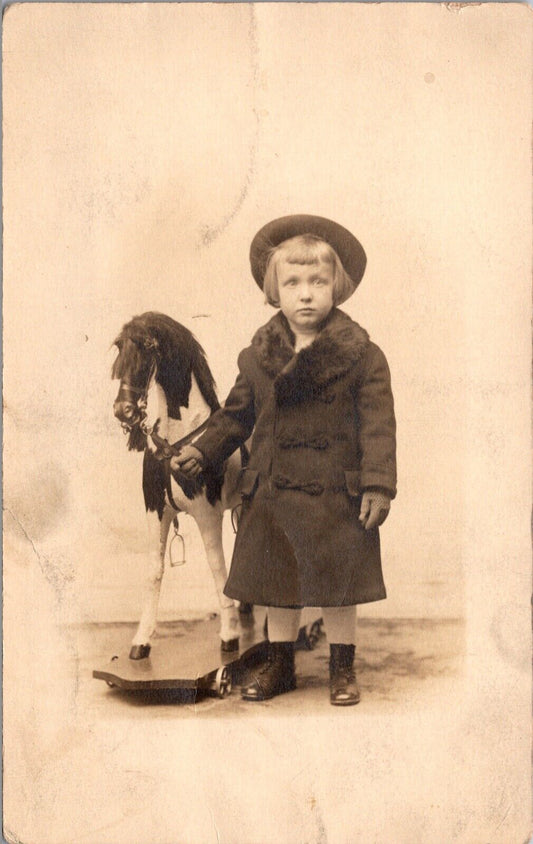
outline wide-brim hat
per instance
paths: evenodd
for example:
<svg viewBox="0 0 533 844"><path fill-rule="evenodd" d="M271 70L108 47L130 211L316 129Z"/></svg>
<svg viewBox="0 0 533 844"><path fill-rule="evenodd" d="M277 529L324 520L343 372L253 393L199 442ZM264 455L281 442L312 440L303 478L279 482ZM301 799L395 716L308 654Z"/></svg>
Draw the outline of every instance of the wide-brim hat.
<svg viewBox="0 0 533 844"><path fill-rule="evenodd" d="M286 216L273 220L261 228L254 237L250 249L250 259L252 274L259 287L263 289L264 277L272 249L278 246L285 241L296 236L309 234L317 237L330 244L337 254L345 271L353 283L353 288L343 300L344 301L354 292L363 277L366 266L366 254L361 244L350 231L332 220L314 215L300 214Z"/></svg>

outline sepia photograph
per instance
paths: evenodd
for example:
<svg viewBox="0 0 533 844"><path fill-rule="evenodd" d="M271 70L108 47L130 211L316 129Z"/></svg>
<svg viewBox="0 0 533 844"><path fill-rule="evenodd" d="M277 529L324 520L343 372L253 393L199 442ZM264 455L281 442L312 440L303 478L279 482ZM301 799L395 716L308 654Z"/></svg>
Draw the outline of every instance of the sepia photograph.
<svg viewBox="0 0 533 844"><path fill-rule="evenodd" d="M523 3L202 2L26 2L3 9L3 836L12 844L490 844L523 844L531 839L531 506L532 10Z"/></svg>

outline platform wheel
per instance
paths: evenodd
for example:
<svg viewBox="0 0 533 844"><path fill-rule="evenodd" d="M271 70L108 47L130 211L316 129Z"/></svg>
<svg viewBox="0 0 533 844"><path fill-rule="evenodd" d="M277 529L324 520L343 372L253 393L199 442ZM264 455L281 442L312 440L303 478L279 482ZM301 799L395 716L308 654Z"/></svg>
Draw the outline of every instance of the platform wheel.
<svg viewBox="0 0 533 844"><path fill-rule="evenodd" d="M318 619L311 624L307 626L306 631L308 646L309 650L313 650L323 633L323 619Z"/></svg>
<svg viewBox="0 0 533 844"><path fill-rule="evenodd" d="M232 681L231 672L228 666L222 666L217 671L214 682L214 690L217 696L222 699L226 697L231 693L232 687Z"/></svg>

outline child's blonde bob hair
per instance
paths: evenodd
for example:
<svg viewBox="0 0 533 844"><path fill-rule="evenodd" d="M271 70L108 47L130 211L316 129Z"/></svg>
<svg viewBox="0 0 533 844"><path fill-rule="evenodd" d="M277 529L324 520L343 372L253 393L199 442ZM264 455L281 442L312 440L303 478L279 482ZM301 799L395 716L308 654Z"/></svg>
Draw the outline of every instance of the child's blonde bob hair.
<svg viewBox="0 0 533 844"><path fill-rule="evenodd" d="M272 248L268 258L263 284L263 289L267 303L275 307L280 307L279 298L279 285L277 271L280 260L284 260L290 263L301 264L314 264L322 261L333 265L333 302L334 306L346 300L353 292L355 288L355 284L345 271L339 257L331 245L315 235L306 234L293 237Z"/></svg>

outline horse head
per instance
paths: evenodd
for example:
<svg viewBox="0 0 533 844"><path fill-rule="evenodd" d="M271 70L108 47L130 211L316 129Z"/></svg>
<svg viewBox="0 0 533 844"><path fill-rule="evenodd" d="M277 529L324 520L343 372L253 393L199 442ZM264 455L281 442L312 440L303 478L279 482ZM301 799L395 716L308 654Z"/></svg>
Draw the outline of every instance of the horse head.
<svg viewBox="0 0 533 844"><path fill-rule="evenodd" d="M119 392L114 403L114 413L121 423L124 431L129 434L128 448L141 451L147 446L147 434L152 433L160 416L167 413L176 419L181 419L180 408L188 407L193 373L204 398L212 411L219 407L214 381L206 360L204 351L189 330L166 315L155 312L146 312L126 323L114 343L118 350L112 369L112 378L120 380Z"/></svg>
<svg viewBox="0 0 533 844"><path fill-rule="evenodd" d="M119 351L112 367L112 378L120 380L119 390L113 405L114 415L120 422L124 432L129 434L128 445L130 449L143 450L146 444L146 436L148 432L147 413L150 386L155 380L160 357L159 341L143 315L135 318L125 325L113 343Z"/></svg>

